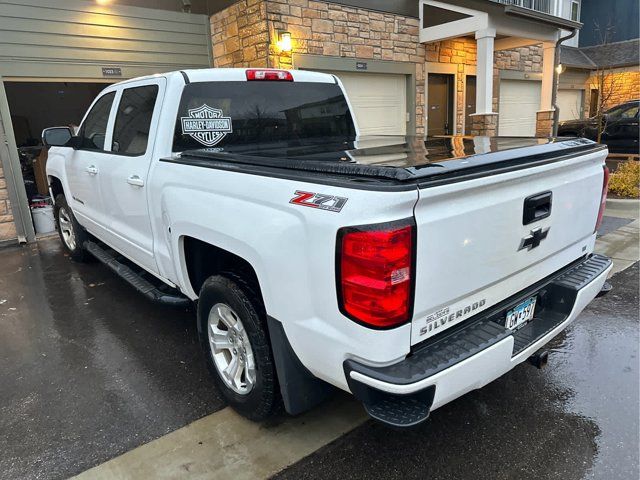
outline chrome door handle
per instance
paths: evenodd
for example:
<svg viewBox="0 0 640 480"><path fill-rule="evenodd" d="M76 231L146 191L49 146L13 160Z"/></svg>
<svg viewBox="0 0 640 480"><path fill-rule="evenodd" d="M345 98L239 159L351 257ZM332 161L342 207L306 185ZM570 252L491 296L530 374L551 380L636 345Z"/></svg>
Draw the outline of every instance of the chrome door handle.
<svg viewBox="0 0 640 480"><path fill-rule="evenodd" d="M143 187L144 185L144 181L137 175L133 175L129 177L128 176L127 182L131 185L139 187Z"/></svg>
<svg viewBox="0 0 640 480"><path fill-rule="evenodd" d="M86 167L85 172L90 175L94 175L98 174L98 169L93 165Z"/></svg>

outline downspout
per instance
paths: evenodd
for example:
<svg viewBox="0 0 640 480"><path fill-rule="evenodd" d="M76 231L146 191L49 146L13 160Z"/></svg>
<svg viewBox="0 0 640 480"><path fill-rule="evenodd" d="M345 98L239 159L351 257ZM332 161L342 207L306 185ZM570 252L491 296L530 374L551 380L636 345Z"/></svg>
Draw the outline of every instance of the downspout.
<svg viewBox="0 0 640 480"><path fill-rule="evenodd" d="M557 92L559 81L559 76L558 67L560 64L560 47L563 42L572 38L577 34L577 29L573 29L570 34L559 38L555 45L554 64L554 74L552 88L552 105L554 109L553 118L552 136L557 138L559 123L559 108L557 104Z"/></svg>

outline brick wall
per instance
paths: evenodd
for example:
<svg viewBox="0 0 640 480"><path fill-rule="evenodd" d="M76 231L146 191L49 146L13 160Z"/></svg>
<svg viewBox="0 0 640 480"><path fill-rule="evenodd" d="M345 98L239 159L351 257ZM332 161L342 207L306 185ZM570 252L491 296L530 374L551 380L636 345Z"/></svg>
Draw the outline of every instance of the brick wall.
<svg viewBox="0 0 640 480"><path fill-rule="evenodd" d="M16 230L6 187L6 181L1 164L0 164L0 242L17 238L17 234Z"/></svg>

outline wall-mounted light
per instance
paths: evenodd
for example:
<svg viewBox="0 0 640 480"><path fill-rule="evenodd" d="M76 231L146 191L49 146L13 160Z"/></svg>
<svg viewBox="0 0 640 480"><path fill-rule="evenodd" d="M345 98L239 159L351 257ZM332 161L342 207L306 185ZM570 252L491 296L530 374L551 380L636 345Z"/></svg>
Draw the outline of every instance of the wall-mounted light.
<svg viewBox="0 0 640 480"><path fill-rule="evenodd" d="M292 48L292 40L290 32L283 31L279 33L277 44L278 47L281 52L291 52Z"/></svg>
<svg viewBox="0 0 640 480"><path fill-rule="evenodd" d="M558 64L556 68L556 73L559 75L561 75L565 70L566 69L564 65L562 64Z"/></svg>
<svg viewBox="0 0 640 480"><path fill-rule="evenodd" d="M107 5L111 3L111 0L96 0L96 3L99 5Z"/></svg>

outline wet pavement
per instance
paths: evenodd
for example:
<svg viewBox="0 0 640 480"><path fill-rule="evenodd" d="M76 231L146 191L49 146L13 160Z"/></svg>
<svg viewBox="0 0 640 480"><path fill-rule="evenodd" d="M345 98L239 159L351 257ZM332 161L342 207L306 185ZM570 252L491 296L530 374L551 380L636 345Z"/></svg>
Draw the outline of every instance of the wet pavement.
<svg viewBox="0 0 640 480"><path fill-rule="evenodd" d="M62 254L57 236L27 247L0 250L0 474L0 478L66 478L185 425L225 406L210 381L198 346L194 313L154 305L143 298L99 263L75 264Z"/></svg>
<svg viewBox="0 0 640 480"><path fill-rule="evenodd" d="M570 328L552 342L549 366L542 372L524 364L484 388L471 393L434 412L426 423L413 431L395 431L368 420L345 436L337 437L362 421L362 408L352 400L338 401L346 406L333 409L331 402L296 420L283 419L280 426L247 424L225 407L208 377L197 340L194 313L153 305L99 263L75 264L64 256L56 237L24 248L0 249L0 478L67 478L161 437L163 451L180 451L176 471L183 472L194 449L186 430L197 430L200 454L226 464L260 463L289 455L288 464L326 445L275 476L279 479L373 478L502 479L638 479L639 368L638 363L638 264L613 277L614 292L593 302ZM148 458L140 451L139 471L149 473L147 466L161 463L152 447ZM224 438L229 444L219 459L220 433L240 430L246 434ZM620 219L605 219L603 230L628 229ZM145 474L125 478L152 478Z"/></svg>
<svg viewBox="0 0 640 480"><path fill-rule="evenodd" d="M632 480L639 478L638 466L639 390L638 328L639 324L638 283L639 269L637 264L613 277L614 290L607 296L594 300L573 325L549 344L549 365L541 371L525 363L482 389L470 393L434 412L422 426L410 431L396 431L370 421L275 476L278 480L343 478L358 479L492 479Z"/></svg>

